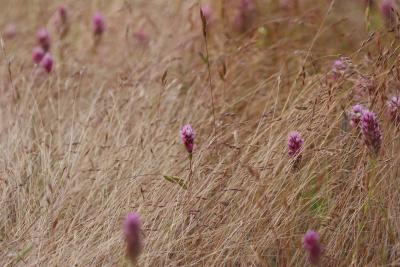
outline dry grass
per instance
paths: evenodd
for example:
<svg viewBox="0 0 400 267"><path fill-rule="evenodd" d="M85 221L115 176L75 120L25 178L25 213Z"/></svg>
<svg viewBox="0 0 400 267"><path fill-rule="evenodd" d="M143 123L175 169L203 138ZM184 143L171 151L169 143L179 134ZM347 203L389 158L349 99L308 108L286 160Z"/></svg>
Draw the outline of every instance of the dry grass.
<svg viewBox="0 0 400 267"><path fill-rule="evenodd" d="M221 15L221 1L212 1L215 19L209 30L209 47L217 129L214 133L207 68L198 53L205 51L197 0L65 1L71 15L71 31L63 42L52 35L56 69L49 75L38 74L31 62L30 53L35 44L34 33L38 27L48 24L57 4L47 0L2 0L2 26L13 20L18 26L19 34L12 40L5 39L1 59L0 152L0 266L127 266L120 222L129 211L137 211L141 214L145 247L139 261L139 266L305 266L307 261L301 246L301 236L310 228L319 231L324 248L323 264L327 266L400 266L399 133L383 114L386 97L399 92L399 44L393 35L378 25L380 15L373 9L370 18L371 28L366 32L363 6L343 0L331 6L329 1L302 0L298 10L280 11L276 1L258 0L258 18L245 34L234 33L230 26L231 9ZM360 100L378 114L384 137L381 153L377 159L372 158L356 133L348 128L344 111L356 102L352 89L358 74L369 75L376 83L374 91ZM164 179L162 175L172 175L188 180L188 158L178 134L180 126L191 122L197 134L193 163L193 174L186 190ZM290 130L299 130L306 141L301 167L295 171L287 155L286 138ZM90 16L98 8L107 18L107 31L96 53L91 50ZM332 61L341 54L351 57L354 73L333 83L327 77ZM148 46L139 45L131 35L142 23L151 37ZM263 25L268 31L265 41L256 29ZM225 63L227 71L223 80L219 75ZM164 84L160 79L167 70Z"/></svg>

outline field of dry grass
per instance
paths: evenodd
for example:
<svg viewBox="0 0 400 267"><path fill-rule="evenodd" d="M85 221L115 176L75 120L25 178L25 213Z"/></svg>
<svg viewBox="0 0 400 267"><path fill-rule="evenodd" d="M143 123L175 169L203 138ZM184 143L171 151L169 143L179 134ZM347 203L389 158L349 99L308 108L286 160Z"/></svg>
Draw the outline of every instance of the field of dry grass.
<svg viewBox="0 0 400 267"><path fill-rule="evenodd" d="M143 250L137 262L137 266L308 266L307 255L302 246L302 237L308 229L315 229L321 237L322 253L320 266L400 266L400 154L399 129L387 116L386 103L389 98L400 93L400 45L395 31L386 28L376 5L367 10L361 1L298 0L298 5L282 7L277 0L255 0L249 23L240 31L231 24L239 1L229 0L210 1L211 16L207 28L207 54L197 0L163 0L63 1L68 11L69 33L61 39L53 22L54 13L61 2L46 0L1 0L1 28L14 23L17 31L11 39L3 30L0 63L0 266L128 266L121 226L125 215L133 211L141 214ZM349 126L348 110L358 102L376 113L383 136L381 148L376 156L371 153L359 132ZM36 45L35 32L42 26L50 31L54 69L48 74L32 63L31 52ZM288 156L287 137L292 130L299 131L304 139L301 161L297 164ZM187 152L180 139L179 128L189 122L196 132L191 174ZM94 49L90 18L97 9L105 16L106 30ZM346 68L337 78L332 71L332 62L342 56L346 58ZM164 176L180 177L185 185L168 181ZM149 40L136 38L141 28Z"/></svg>

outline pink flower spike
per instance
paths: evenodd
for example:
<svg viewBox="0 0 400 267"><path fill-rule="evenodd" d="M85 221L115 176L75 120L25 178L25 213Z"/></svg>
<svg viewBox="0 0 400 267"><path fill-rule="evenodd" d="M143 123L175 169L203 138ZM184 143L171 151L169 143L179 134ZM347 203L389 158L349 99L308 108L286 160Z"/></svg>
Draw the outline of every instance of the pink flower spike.
<svg viewBox="0 0 400 267"><path fill-rule="evenodd" d="M400 96L392 96L388 102L387 101L387 106L388 114L393 122L397 125L400 125Z"/></svg>
<svg viewBox="0 0 400 267"><path fill-rule="evenodd" d="M68 16L66 7L63 5L62 5L58 7L57 11L58 17L60 21L62 24L66 24L67 22Z"/></svg>
<svg viewBox="0 0 400 267"><path fill-rule="evenodd" d="M208 25L210 22L212 17L212 13L211 9L209 5L203 5L202 7L201 5L201 10Z"/></svg>
<svg viewBox="0 0 400 267"><path fill-rule="evenodd" d="M381 146L382 140L382 135L378 121L376 115L372 112L368 110L364 110L362 113L361 120L361 129L363 136L364 141L366 145L370 150L376 154L378 154L379 151Z"/></svg>
<svg viewBox="0 0 400 267"><path fill-rule="evenodd" d="M297 157L300 155L302 146L304 142L299 132L295 131L294 131L290 133L289 132L288 141L289 156L292 157Z"/></svg>
<svg viewBox="0 0 400 267"><path fill-rule="evenodd" d="M319 263L321 254L322 254L322 250L319 236L317 232L313 230L308 230L304 236L302 241L304 250L308 253L308 257L310 262L312 265L316 265Z"/></svg>
<svg viewBox="0 0 400 267"><path fill-rule="evenodd" d="M395 11L395 2L392 0L382 0L382 1L379 7L383 17L385 20L388 27L394 27L395 25L396 16Z"/></svg>
<svg viewBox="0 0 400 267"><path fill-rule="evenodd" d="M183 126L180 131L180 134L182 142L185 146L187 151L191 154L193 151L195 135L195 133L190 124Z"/></svg>
<svg viewBox="0 0 400 267"><path fill-rule="evenodd" d="M126 253L128 257L132 260L132 262L136 260L140 253L142 249L142 244L140 236L140 230L141 226L139 214L134 212L132 212L127 215L123 223L123 230L124 238L126 242L127 246Z"/></svg>
<svg viewBox="0 0 400 267"><path fill-rule="evenodd" d="M35 47L33 50L32 54L32 58L35 63L38 64L40 63L43 58L45 54L45 51L40 47Z"/></svg>
<svg viewBox="0 0 400 267"><path fill-rule="evenodd" d="M50 73L52 71L53 65L53 60L52 56L48 53L46 53L40 62L40 66L48 73Z"/></svg>
<svg viewBox="0 0 400 267"><path fill-rule="evenodd" d="M95 36L101 36L105 30L105 20L103 16L100 12L96 12L92 18L92 22L93 32Z"/></svg>
<svg viewBox="0 0 400 267"><path fill-rule="evenodd" d="M38 30L36 35L38 43L43 49L44 51L48 51L50 48L50 36L48 32L45 28L42 28Z"/></svg>
<svg viewBox="0 0 400 267"><path fill-rule="evenodd" d="M350 122L351 127L355 128L359 127L359 126L361 119L362 114L364 110L364 108L362 105L358 104L357 104L353 106L349 112Z"/></svg>

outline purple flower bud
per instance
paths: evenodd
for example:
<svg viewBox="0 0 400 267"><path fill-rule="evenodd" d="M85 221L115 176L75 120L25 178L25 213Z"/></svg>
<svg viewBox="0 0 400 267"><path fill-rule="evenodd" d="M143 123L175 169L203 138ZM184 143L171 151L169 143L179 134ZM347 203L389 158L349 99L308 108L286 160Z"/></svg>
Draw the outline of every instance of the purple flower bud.
<svg viewBox="0 0 400 267"><path fill-rule="evenodd" d="M333 79L335 80L339 78L344 75L345 72L347 68L347 64L341 59L336 59L333 64L332 67Z"/></svg>
<svg viewBox="0 0 400 267"><path fill-rule="evenodd" d="M48 73L50 73L52 71L53 65L53 60L52 56L48 53L46 53L40 62L40 66Z"/></svg>
<svg viewBox="0 0 400 267"><path fill-rule="evenodd" d="M43 49L44 51L48 51L50 48L50 36L48 32L45 28L42 28L38 30L36 35L38 43Z"/></svg>
<svg viewBox="0 0 400 267"><path fill-rule="evenodd" d="M92 22L93 32L95 36L101 36L105 30L105 20L102 14L98 12L96 12L94 16L92 18Z"/></svg>
<svg viewBox="0 0 400 267"><path fill-rule="evenodd" d="M376 115L372 112L368 110L364 110L362 113L361 120L361 129L363 136L364 141L367 147L376 154L379 152L381 146L382 140L382 136L379 124Z"/></svg>
<svg viewBox="0 0 400 267"><path fill-rule="evenodd" d="M57 10L57 14L59 19L62 24L66 24L67 22L68 16L66 7L64 5L60 5L62 6L59 6Z"/></svg>
<svg viewBox="0 0 400 267"><path fill-rule="evenodd" d="M12 23L7 25L4 31L4 37L9 38L7 39L11 39L15 37L17 33L17 28L15 24Z"/></svg>
<svg viewBox="0 0 400 267"><path fill-rule="evenodd" d="M312 265L316 265L319 263L322 252L319 236L317 232L313 230L308 230L304 236L302 241L304 250L306 250L307 251L309 260Z"/></svg>
<svg viewBox="0 0 400 267"><path fill-rule="evenodd" d="M138 213L132 212L127 215L123 223L123 230L124 238L126 242L127 246L126 253L129 258L134 262L141 252L142 248L142 244L140 236L140 231L141 225L139 215Z"/></svg>
<svg viewBox="0 0 400 267"><path fill-rule="evenodd" d="M382 0L381 4L380 5L380 10L385 21L388 27L394 27L395 25L396 16L395 9L395 4L394 0Z"/></svg>
<svg viewBox="0 0 400 267"><path fill-rule="evenodd" d="M209 5L203 5L202 7L201 5L201 10L208 25L210 22L212 17L212 13L211 9Z"/></svg>
<svg viewBox="0 0 400 267"><path fill-rule="evenodd" d="M364 110L364 108L362 105L358 104L357 104L353 106L349 112L350 122L351 127L356 128L358 127L361 120L361 117Z"/></svg>
<svg viewBox="0 0 400 267"><path fill-rule="evenodd" d="M45 51L40 47L35 47L33 50L32 54L32 58L35 63L38 64L40 63L43 58L45 54Z"/></svg>
<svg viewBox="0 0 400 267"><path fill-rule="evenodd" d="M289 152L288 153L290 157L294 157L295 158L300 156L302 146L304 142L299 132L295 131L289 133L288 140L288 148Z"/></svg>
<svg viewBox="0 0 400 267"><path fill-rule="evenodd" d="M392 96L389 101L388 99L387 106L388 113L391 119L396 125L400 125L400 96Z"/></svg>
<svg viewBox="0 0 400 267"><path fill-rule="evenodd" d="M193 149L194 143L195 133L190 124L183 126L180 131L180 134L182 142L185 146L189 154L190 152L190 155L193 151Z"/></svg>

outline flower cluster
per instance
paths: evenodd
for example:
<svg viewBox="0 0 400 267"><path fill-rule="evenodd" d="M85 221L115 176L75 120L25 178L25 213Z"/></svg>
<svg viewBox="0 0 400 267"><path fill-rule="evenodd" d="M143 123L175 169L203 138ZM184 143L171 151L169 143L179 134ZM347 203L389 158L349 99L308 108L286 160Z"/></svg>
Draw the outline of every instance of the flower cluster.
<svg viewBox="0 0 400 267"><path fill-rule="evenodd" d="M393 96L388 100L387 105L388 113L391 119L396 125L400 125L400 96Z"/></svg>
<svg viewBox="0 0 400 267"><path fill-rule="evenodd" d="M236 11L233 22L234 27L238 32L242 32L246 31L250 24L252 9L253 11L253 4L252 0L240 0L240 3Z"/></svg>
<svg viewBox="0 0 400 267"><path fill-rule="evenodd" d="M288 140L288 152L289 156L294 158L302 156L301 155L301 149L304 142L299 132L295 131L289 133Z"/></svg>
<svg viewBox="0 0 400 267"><path fill-rule="evenodd" d="M180 131L180 134L182 142L185 145L186 149L190 155L193 151L194 143L195 133L190 124L183 126Z"/></svg>
<svg viewBox="0 0 400 267"><path fill-rule="evenodd" d="M142 244L140 236L140 230L141 226L140 219L138 213L132 212L127 215L124 221L123 226L123 231L125 240L127 245L126 252L127 256L132 262L136 261L136 260L140 253L142 249Z"/></svg>
<svg viewBox="0 0 400 267"><path fill-rule="evenodd" d="M362 105L358 104L357 104L353 106L349 112L350 123L351 127L356 128L358 128L361 120L362 114L364 110L364 108Z"/></svg>
<svg viewBox="0 0 400 267"><path fill-rule="evenodd" d="M105 24L105 20L103 16L100 12L96 12L93 16L92 19L92 23L93 33L95 37L99 37L102 36L102 35L105 30L106 25Z"/></svg>
<svg viewBox="0 0 400 267"><path fill-rule="evenodd" d="M382 136L379 124L376 115L372 112L368 110L363 110L361 118L361 130L363 137L365 143L368 148L376 154L379 152L381 146L382 140Z"/></svg>
<svg viewBox="0 0 400 267"><path fill-rule="evenodd" d="M303 248L307 251L309 260L311 264L316 265L319 263L322 252L322 248L320 242L319 236L317 232L313 230L308 230L304 236L303 237Z"/></svg>

